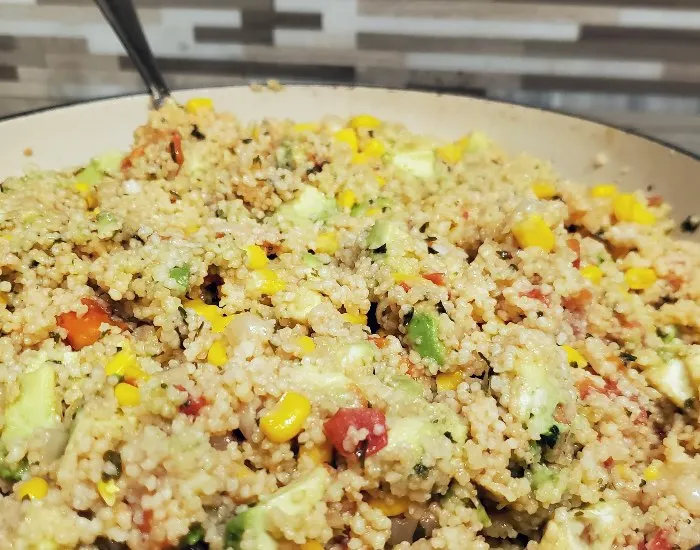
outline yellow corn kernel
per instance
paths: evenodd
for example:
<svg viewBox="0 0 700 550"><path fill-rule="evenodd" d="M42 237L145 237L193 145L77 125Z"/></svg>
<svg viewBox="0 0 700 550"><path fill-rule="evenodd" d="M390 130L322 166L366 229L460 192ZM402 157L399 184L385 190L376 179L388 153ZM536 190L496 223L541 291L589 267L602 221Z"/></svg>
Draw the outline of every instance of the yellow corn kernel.
<svg viewBox="0 0 700 550"><path fill-rule="evenodd" d="M386 152L386 148L383 142L375 138L370 138L365 144L363 148L363 153L371 157L380 157Z"/></svg>
<svg viewBox="0 0 700 550"><path fill-rule="evenodd" d="M541 248L547 252L551 252L554 247L555 241L554 234L541 216L537 215L531 215L526 219L516 224L513 229L513 233L520 247L524 248L536 246Z"/></svg>
<svg viewBox="0 0 700 550"><path fill-rule="evenodd" d="M460 371L456 371L451 373L439 373L436 377L436 382L438 391L455 391L463 379L463 373Z"/></svg>
<svg viewBox="0 0 700 550"><path fill-rule="evenodd" d="M131 369L138 369L139 367L137 359L130 346L126 344L123 349L116 353L108 362L105 367L105 372L106 376L124 376L128 368Z"/></svg>
<svg viewBox="0 0 700 550"><path fill-rule="evenodd" d="M315 350L316 346L314 341L311 337L303 335L295 339L295 343L300 349L303 354L310 354Z"/></svg>
<svg viewBox="0 0 700 550"><path fill-rule="evenodd" d="M339 247L339 244L335 233L330 232L326 232L318 235L315 246L315 251L318 253L323 253L331 255L334 255L337 251Z"/></svg>
<svg viewBox="0 0 700 550"><path fill-rule="evenodd" d="M425 284L426 280L419 276L414 274L398 272L392 273L392 277L395 283L400 283L405 282L412 285Z"/></svg>
<svg viewBox="0 0 700 550"><path fill-rule="evenodd" d="M590 189L590 195L597 198L612 197L616 195L618 191L617 187L613 184L601 184L595 186Z"/></svg>
<svg viewBox="0 0 700 550"><path fill-rule="evenodd" d="M332 445L328 442L309 448L304 446L300 451L300 456L307 456L314 464L318 465L330 462L332 458L333 450Z"/></svg>
<svg viewBox="0 0 700 550"><path fill-rule="evenodd" d="M556 194L556 187L552 183L545 181L537 181L532 184L532 190L536 196L540 199L552 199Z"/></svg>
<svg viewBox="0 0 700 550"><path fill-rule="evenodd" d="M454 165L461 160L464 150L459 144L455 143L450 143L436 148L436 152L439 159L448 164Z"/></svg>
<svg viewBox="0 0 700 550"><path fill-rule="evenodd" d="M98 204L97 197L92 186L87 183L83 182L78 182L74 184L74 187L83 198L88 208L92 209L96 208Z"/></svg>
<svg viewBox="0 0 700 550"><path fill-rule="evenodd" d="M581 275L589 280L596 285L600 283L603 275L602 269L596 265L586 265L580 269Z"/></svg>
<svg viewBox="0 0 700 550"><path fill-rule="evenodd" d="M310 122L304 123L297 123L293 125L293 130L297 132L317 132L320 128L318 123Z"/></svg>
<svg viewBox="0 0 700 550"><path fill-rule="evenodd" d="M261 269L267 266L269 260L268 259L264 249L257 245L250 245L245 248L247 258L246 259L246 266L250 269Z"/></svg>
<svg viewBox="0 0 700 550"><path fill-rule="evenodd" d="M200 226L196 224L191 224L186 227L185 227L184 231L186 235L191 235L195 233L199 230Z"/></svg>
<svg viewBox="0 0 700 550"><path fill-rule="evenodd" d="M562 346L566 354L568 365L575 364L578 368L583 368L587 366L588 362L582 354L572 347L567 345Z"/></svg>
<svg viewBox="0 0 700 550"><path fill-rule="evenodd" d="M391 517L397 516L405 513L408 509L410 501L407 497L396 497L392 495L390 495L380 498L371 498L368 503L374 508L381 510L386 516Z"/></svg>
<svg viewBox="0 0 700 550"><path fill-rule="evenodd" d="M114 389L114 393L118 403L122 407L137 406L140 402L140 392L138 388L126 383L118 383Z"/></svg>
<svg viewBox="0 0 700 550"><path fill-rule="evenodd" d="M287 284L282 280L281 280L276 272L266 268L252 271L248 281L247 288L252 291L262 295L272 295L285 289Z"/></svg>
<svg viewBox="0 0 700 550"><path fill-rule="evenodd" d="M217 333L221 333L226 328L233 318L233 316L225 316L222 309L214 305L207 304L200 299L194 299L183 303L184 307L192 310L199 315L205 318L212 325L212 332Z"/></svg>
<svg viewBox="0 0 700 550"><path fill-rule="evenodd" d="M351 118L349 122L349 126L355 129L365 128L366 129L375 129L381 125L380 120L375 117L371 115L366 114L362 114Z"/></svg>
<svg viewBox="0 0 700 550"><path fill-rule="evenodd" d="M371 160L371 158L367 153L363 152L356 152L352 155L351 162L351 163L357 165L361 164L365 164Z"/></svg>
<svg viewBox="0 0 700 550"><path fill-rule="evenodd" d="M309 400L305 396L295 392L286 392L271 411L265 414L260 421L260 428L267 438L276 443L282 443L290 440L296 436L301 430L311 410L311 405Z"/></svg>
<svg viewBox="0 0 700 550"><path fill-rule="evenodd" d="M222 366L227 363L228 358L226 344L220 339L218 339L213 342L208 351L207 356L207 361L211 364L218 367Z"/></svg>
<svg viewBox="0 0 700 550"><path fill-rule="evenodd" d="M325 549L323 544L319 542L314 540L309 540L311 541L307 541L300 546L301 550L321 550Z"/></svg>
<svg viewBox="0 0 700 550"><path fill-rule="evenodd" d="M6 293L0 293L0 306L6 306L8 302Z"/></svg>
<svg viewBox="0 0 700 550"><path fill-rule="evenodd" d="M381 213L381 209L377 208L370 208L365 212L366 216L372 217L370 216L375 216Z"/></svg>
<svg viewBox="0 0 700 550"><path fill-rule="evenodd" d="M628 465L624 464L618 464L614 466L615 472L619 478L627 480L633 479L634 475L632 469Z"/></svg>
<svg viewBox="0 0 700 550"><path fill-rule="evenodd" d="M367 325L367 316L363 314L343 313L342 316L343 321L353 324L362 325Z"/></svg>
<svg viewBox="0 0 700 550"><path fill-rule="evenodd" d="M658 464L655 463L650 465L644 469L643 474L643 479L648 482L658 480L661 476L661 472Z"/></svg>
<svg viewBox="0 0 700 550"><path fill-rule="evenodd" d="M246 466L242 464L234 465L235 474L238 479L244 479L253 475L255 473L251 469Z"/></svg>
<svg viewBox="0 0 700 550"><path fill-rule="evenodd" d="M21 500L27 497L31 500L41 500L48 494L48 483L43 478L37 477L33 477L19 485L16 491L17 496Z"/></svg>
<svg viewBox="0 0 700 550"><path fill-rule="evenodd" d="M357 201L356 194L351 190L347 189L340 192L338 196L337 202L340 207L344 209L351 209Z"/></svg>
<svg viewBox="0 0 700 550"><path fill-rule="evenodd" d="M120 491L120 490L116 483L112 478L107 481L99 481L97 484L97 489L98 493L106 504L111 507L115 504L117 495Z"/></svg>
<svg viewBox="0 0 700 550"><path fill-rule="evenodd" d="M624 275L625 281L631 290L642 290L647 289L653 285L656 282L657 278L656 272L650 268L629 268Z"/></svg>
<svg viewBox="0 0 700 550"><path fill-rule="evenodd" d="M376 174L375 178L379 186L379 187L383 187L387 183L385 178L381 176L377 175Z"/></svg>
<svg viewBox="0 0 700 550"><path fill-rule="evenodd" d="M185 105L185 109L188 113L192 114L196 114L201 111L212 110L213 108L213 102L210 98L202 97L194 98L187 101Z"/></svg>
<svg viewBox="0 0 700 550"><path fill-rule="evenodd" d="M357 153L358 149L358 141L357 136L355 132L352 128L345 128L338 131L334 134L335 139L339 141L348 145L353 153Z"/></svg>
<svg viewBox="0 0 700 550"><path fill-rule="evenodd" d="M632 222L647 225L655 224L656 218L653 213L632 194L621 194L616 196L613 202L613 212L617 220L623 222Z"/></svg>

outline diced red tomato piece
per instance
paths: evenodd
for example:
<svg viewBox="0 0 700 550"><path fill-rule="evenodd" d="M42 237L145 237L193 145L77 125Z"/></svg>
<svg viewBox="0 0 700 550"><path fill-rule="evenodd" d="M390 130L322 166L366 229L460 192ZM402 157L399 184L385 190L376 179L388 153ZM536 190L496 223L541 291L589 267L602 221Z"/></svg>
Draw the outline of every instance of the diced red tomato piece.
<svg viewBox="0 0 700 550"><path fill-rule="evenodd" d="M137 523L138 528L142 533L147 534L151 532L152 528L153 510L149 509L144 509L142 512L142 518L141 522Z"/></svg>
<svg viewBox="0 0 700 550"><path fill-rule="evenodd" d="M549 297L543 294L539 288L533 288L531 290L521 294L521 296L526 297L537 300L543 303L548 306L550 305L550 301Z"/></svg>
<svg viewBox="0 0 700 550"><path fill-rule="evenodd" d="M337 451L342 455L347 457L359 455L364 447L364 456L372 456L386 446L388 441L388 432L384 412L378 409L364 408L341 408L329 419L324 423L324 432ZM365 429L369 432L364 441L350 449L345 447L345 441L350 427L356 430Z"/></svg>
<svg viewBox="0 0 700 550"><path fill-rule="evenodd" d="M405 292L409 292L411 287L405 281L398 284L404 289Z"/></svg>
<svg viewBox="0 0 700 550"><path fill-rule="evenodd" d="M187 400L179 407L179 411L190 416L197 416L202 408L208 404L208 402L204 396L194 397L181 385L174 386L181 391L189 393L188 394Z"/></svg>
<svg viewBox="0 0 700 550"><path fill-rule="evenodd" d="M469 218L469 212L467 211L463 211L462 214L463 219L468 220Z"/></svg>
<svg viewBox="0 0 700 550"><path fill-rule="evenodd" d="M651 539L646 543L646 550L671 550L672 546L667 538L667 532L663 529L659 529L653 534Z"/></svg>
<svg viewBox="0 0 700 550"><path fill-rule="evenodd" d="M572 264L574 268L579 269L580 267L580 241L573 238L567 239L567 245L569 249L573 251L576 255L576 257Z"/></svg>
<svg viewBox="0 0 700 550"><path fill-rule="evenodd" d="M384 337L376 335L370 335L368 339L374 343L377 348L381 349L385 348L388 344L388 341L386 337Z"/></svg>
<svg viewBox="0 0 700 550"><path fill-rule="evenodd" d="M648 197L647 201L649 206L655 207L660 206L664 203L664 201L663 196L656 194L658 195L652 195Z"/></svg>
<svg viewBox="0 0 700 550"><path fill-rule="evenodd" d="M89 308L83 316L79 317L76 312L68 312L61 314L57 317L57 322L58 326L65 329L68 333L65 340L74 350L79 350L96 342L101 336L100 326L105 323L117 326L124 329L127 328L123 322L112 319L108 312L95 300L90 298L85 298L80 301Z"/></svg>
<svg viewBox="0 0 700 550"><path fill-rule="evenodd" d="M422 275L423 278L430 281L439 286L444 286L445 282L443 273L439 273L435 272L437 273L431 273Z"/></svg>
<svg viewBox="0 0 700 550"><path fill-rule="evenodd" d="M570 311L583 311L589 305L592 300L592 293L588 289L584 289L570 296L562 298L562 304L564 308Z"/></svg>
<svg viewBox="0 0 700 550"><path fill-rule="evenodd" d="M608 457L603 463L603 466L608 470L609 470L613 467L614 463L614 459L612 457Z"/></svg>

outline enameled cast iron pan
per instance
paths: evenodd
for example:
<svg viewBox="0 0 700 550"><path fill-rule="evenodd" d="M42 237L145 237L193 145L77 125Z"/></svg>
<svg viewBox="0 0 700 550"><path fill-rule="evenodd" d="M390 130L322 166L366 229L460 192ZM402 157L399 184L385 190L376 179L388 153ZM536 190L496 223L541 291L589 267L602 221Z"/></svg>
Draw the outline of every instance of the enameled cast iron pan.
<svg viewBox="0 0 700 550"><path fill-rule="evenodd" d="M445 139L457 138L473 130L483 131L511 153L524 152L551 162L562 177L587 184L614 182L624 189L651 189L665 198L674 208L673 217L679 222L690 215L700 214L700 158L643 137L583 119L511 104L464 97L417 92L380 89L315 86L290 86L279 92L255 91L248 87L231 87L191 90L175 93L175 98L181 102L190 97L205 96L212 98L218 110L229 110L244 121L269 117L311 121L329 113L343 117L366 112L383 119L404 122L411 130ZM19 173L30 164L46 169L67 167L86 163L91 157L114 148L128 149L133 130L145 121L148 98L145 94L97 101L16 117L0 123L0 179ZM34 151L29 159L22 153L28 146ZM700 232L683 237L700 240Z"/></svg>

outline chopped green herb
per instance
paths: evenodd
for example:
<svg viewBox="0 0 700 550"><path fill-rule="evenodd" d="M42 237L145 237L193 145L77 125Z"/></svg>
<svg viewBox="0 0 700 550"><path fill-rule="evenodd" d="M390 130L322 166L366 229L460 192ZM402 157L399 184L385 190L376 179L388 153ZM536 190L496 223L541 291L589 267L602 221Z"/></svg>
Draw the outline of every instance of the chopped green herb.
<svg viewBox="0 0 700 550"><path fill-rule="evenodd" d="M556 444L558 440L560 433L560 428L555 424L550 427L548 431L541 434L540 436L539 443L552 449Z"/></svg>
<svg viewBox="0 0 700 550"><path fill-rule="evenodd" d="M415 465L413 469L415 474L420 477L424 479L426 478L430 470L430 468L426 466L421 463L419 463Z"/></svg>
<svg viewBox="0 0 700 550"><path fill-rule="evenodd" d="M0 458L0 478L6 481L13 483L20 481L27 474L29 465L26 457L19 461L16 465L12 466L6 463L3 458Z"/></svg>
<svg viewBox="0 0 700 550"><path fill-rule="evenodd" d="M179 548L183 549L193 547L203 540L205 535L205 530L201 523L198 522L191 524L188 533L181 538L179 544Z"/></svg>
<svg viewBox="0 0 700 550"><path fill-rule="evenodd" d="M189 284L190 272L190 268L187 264L182 266L178 266L171 268L169 274L172 279L184 290L188 289Z"/></svg>
<svg viewBox="0 0 700 550"><path fill-rule="evenodd" d="M103 455L103 460L108 463L112 465L114 469L114 473L102 472L102 480L107 481L111 479L117 479L121 476L122 472L122 459L120 453L112 450L107 450Z"/></svg>
<svg viewBox="0 0 700 550"><path fill-rule="evenodd" d="M636 356L626 352L621 352L620 357L625 363L632 362L636 361L637 360Z"/></svg>

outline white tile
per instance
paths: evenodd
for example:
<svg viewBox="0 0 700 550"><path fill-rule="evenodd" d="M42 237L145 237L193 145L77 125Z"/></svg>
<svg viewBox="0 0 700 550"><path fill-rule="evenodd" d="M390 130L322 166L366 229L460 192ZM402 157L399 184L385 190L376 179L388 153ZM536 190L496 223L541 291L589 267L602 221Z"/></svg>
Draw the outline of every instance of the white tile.
<svg viewBox="0 0 700 550"><path fill-rule="evenodd" d="M239 10L229 9L223 10L219 10L199 8L166 8L159 9L161 20L164 26L186 27L192 27L198 25L240 27L241 23L241 15Z"/></svg>
<svg viewBox="0 0 700 550"><path fill-rule="evenodd" d="M628 8L619 9L619 22L620 26L638 27L661 28L692 29L700 29L700 10L682 10L660 9Z"/></svg>
<svg viewBox="0 0 700 550"><path fill-rule="evenodd" d="M483 38L528 39L567 41L576 41L579 35L579 26L573 22L546 22L491 20L485 19L441 19L381 16L377 17L369 16L358 16L357 30L367 32L407 34L425 36L441 36Z"/></svg>
<svg viewBox="0 0 700 550"><path fill-rule="evenodd" d="M554 59L530 57L458 54L422 53L408 53L406 57L406 65L412 69L486 72L484 73L528 74L627 78L644 80L658 79L662 76L664 68L663 63L650 61L623 61L591 59Z"/></svg>
<svg viewBox="0 0 700 550"><path fill-rule="evenodd" d="M338 49L355 48L355 33L335 33L324 31L319 31L299 29L273 29L273 42L275 46L280 47L321 48L336 48Z"/></svg>

